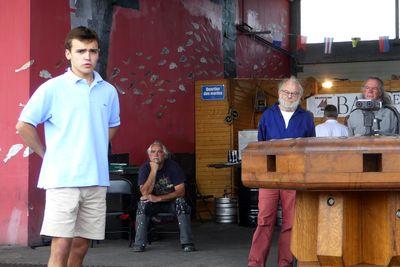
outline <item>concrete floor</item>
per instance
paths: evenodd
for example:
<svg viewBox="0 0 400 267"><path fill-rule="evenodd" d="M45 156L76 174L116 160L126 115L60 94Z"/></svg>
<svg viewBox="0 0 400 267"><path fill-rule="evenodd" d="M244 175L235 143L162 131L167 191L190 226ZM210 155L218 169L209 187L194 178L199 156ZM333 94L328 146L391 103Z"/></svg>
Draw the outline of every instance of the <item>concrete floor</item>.
<svg viewBox="0 0 400 267"><path fill-rule="evenodd" d="M225 266L240 267L247 266L247 258L251 242L253 232L256 228L243 227L233 224L218 224L211 222L193 223L193 230L194 238L197 251L190 253L185 253L181 251L179 243L179 238L178 234L170 234L162 235L160 240L155 241L148 246L145 252L141 253L135 253L128 246L128 241L123 239L113 240L106 240L101 242L90 249L85 259L84 266L137 266L156 267L166 266L170 267L175 266L205 267L212 266ZM35 249L24 247L0 246L0 266L46 266L47 261L49 254L49 246L35 248ZM271 267L277 266L277 250L276 246L277 242L278 229L275 230L273 246L271 247L270 256L266 266Z"/></svg>

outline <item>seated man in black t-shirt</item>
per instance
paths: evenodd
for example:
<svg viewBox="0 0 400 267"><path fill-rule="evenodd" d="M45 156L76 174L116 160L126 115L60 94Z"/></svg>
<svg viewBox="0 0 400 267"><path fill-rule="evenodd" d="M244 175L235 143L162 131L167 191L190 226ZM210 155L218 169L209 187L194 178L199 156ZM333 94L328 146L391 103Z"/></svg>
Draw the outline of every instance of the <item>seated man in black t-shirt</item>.
<svg viewBox="0 0 400 267"><path fill-rule="evenodd" d="M138 181L142 196L138 204L136 219L136 232L134 250L136 252L143 252L147 243L147 231L149 221L152 215L161 212L174 212L178 218L180 233L180 240L183 251L188 252L194 251L195 249L192 239L190 216L190 208L184 199L185 193L185 176L182 170L176 162L168 158L168 152L166 148L161 142L155 141L147 150L149 160L140 167Z"/></svg>

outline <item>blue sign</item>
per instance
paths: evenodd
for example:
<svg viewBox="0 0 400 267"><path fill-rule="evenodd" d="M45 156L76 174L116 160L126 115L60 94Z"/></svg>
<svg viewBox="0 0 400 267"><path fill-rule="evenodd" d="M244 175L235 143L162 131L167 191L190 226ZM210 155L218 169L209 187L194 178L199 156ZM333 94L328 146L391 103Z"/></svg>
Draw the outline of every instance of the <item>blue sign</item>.
<svg viewBox="0 0 400 267"><path fill-rule="evenodd" d="M222 100L225 98L225 94L224 85L203 85L201 88L201 98L204 100Z"/></svg>

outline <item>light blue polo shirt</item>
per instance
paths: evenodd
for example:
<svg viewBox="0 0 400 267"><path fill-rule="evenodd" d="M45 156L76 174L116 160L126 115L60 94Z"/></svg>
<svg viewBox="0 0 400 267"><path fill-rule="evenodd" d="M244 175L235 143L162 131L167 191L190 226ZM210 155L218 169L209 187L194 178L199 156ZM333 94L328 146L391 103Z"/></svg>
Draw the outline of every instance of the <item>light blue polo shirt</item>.
<svg viewBox="0 0 400 267"><path fill-rule="evenodd" d="M108 150L109 128L118 126L120 124L118 95L114 87L102 79L98 73L94 71L94 80L89 87L86 80L77 76L69 69L66 73L45 82L34 93L22 111L19 120L36 126L44 122L46 150L41 169L38 184L38 188L45 188L99 186L109 186L108 157Z"/></svg>

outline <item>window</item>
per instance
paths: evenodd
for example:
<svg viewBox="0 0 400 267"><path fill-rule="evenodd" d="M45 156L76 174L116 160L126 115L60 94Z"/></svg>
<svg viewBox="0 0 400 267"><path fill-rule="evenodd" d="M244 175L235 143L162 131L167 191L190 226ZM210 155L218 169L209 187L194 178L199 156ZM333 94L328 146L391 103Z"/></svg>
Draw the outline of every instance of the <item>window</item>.
<svg viewBox="0 0 400 267"><path fill-rule="evenodd" d="M350 42L352 37L360 37L361 41L372 40L378 40L380 36L389 36L389 39L394 39L396 36L395 21L395 0L301 0L301 35L307 36L307 43L324 43L324 37L334 37L333 42Z"/></svg>

